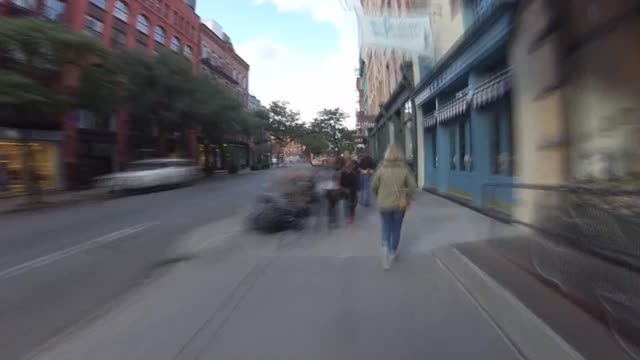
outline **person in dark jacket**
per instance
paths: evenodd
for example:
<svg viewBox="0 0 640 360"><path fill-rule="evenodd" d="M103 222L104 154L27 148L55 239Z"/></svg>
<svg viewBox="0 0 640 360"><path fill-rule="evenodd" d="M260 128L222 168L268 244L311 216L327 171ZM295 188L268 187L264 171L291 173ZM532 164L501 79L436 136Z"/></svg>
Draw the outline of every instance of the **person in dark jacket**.
<svg viewBox="0 0 640 360"><path fill-rule="evenodd" d="M357 204L357 196L359 188L359 177L356 171L356 165L354 161L347 161L344 167L340 174L339 181L339 185L346 200L345 208L347 217L346 220L347 224L351 224L354 222L355 212Z"/></svg>
<svg viewBox="0 0 640 360"><path fill-rule="evenodd" d="M359 200L360 204L366 207L370 206L370 186L371 178L375 170L376 166L375 162L371 156L366 153L360 160L358 169L360 181L360 185Z"/></svg>

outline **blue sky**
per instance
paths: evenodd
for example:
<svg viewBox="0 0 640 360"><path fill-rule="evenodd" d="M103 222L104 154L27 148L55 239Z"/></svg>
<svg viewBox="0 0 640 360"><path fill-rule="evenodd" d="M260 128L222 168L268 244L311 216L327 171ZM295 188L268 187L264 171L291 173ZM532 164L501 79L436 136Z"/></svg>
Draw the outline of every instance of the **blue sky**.
<svg viewBox="0 0 640 360"><path fill-rule="evenodd" d="M311 121L316 112L322 109L339 107L351 115L355 112L357 98L354 71L358 63L357 35L353 15L343 9L338 0L199 0L196 10L203 20L212 19L219 23L231 38L237 51L251 66L249 81L250 92L257 96L265 105L274 100L285 100L290 102L292 108L300 111L304 121Z"/></svg>
<svg viewBox="0 0 640 360"><path fill-rule="evenodd" d="M338 33L333 25L327 22L316 22L310 13L290 12L280 12L276 5L270 2L259 4L254 0L200 0L197 6L197 11L203 20L214 19L221 25L234 42L239 44L246 43L258 35L267 36L289 47L310 53L321 53L333 50L338 40ZM231 1L235 4L232 8L228 5Z"/></svg>

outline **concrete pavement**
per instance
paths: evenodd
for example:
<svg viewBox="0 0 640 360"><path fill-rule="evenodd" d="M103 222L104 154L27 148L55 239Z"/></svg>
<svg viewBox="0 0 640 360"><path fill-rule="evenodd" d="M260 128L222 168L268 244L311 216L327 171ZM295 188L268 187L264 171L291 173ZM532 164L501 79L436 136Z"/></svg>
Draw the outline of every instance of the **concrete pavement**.
<svg viewBox="0 0 640 360"><path fill-rule="evenodd" d="M229 220L224 227L238 230L220 234L215 223L195 231L179 246L170 251L180 254L191 252L195 257L171 267L159 277L126 296L107 313L41 349L33 358L54 360L95 359L454 359L581 359L580 355L529 312L510 311L504 316L496 306L522 310L517 300L451 248L452 243L484 240L480 228L487 220L474 212L429 195L421 195L407 217L399 261L388 273L381 269L379 256L378 215L373 209L359 211L356 225L330 231L326 229L267 236L244 232L237 221ZM486 292L483 300L476 299L477 288ZM518 342L532 340L526 349Z"/></svg>

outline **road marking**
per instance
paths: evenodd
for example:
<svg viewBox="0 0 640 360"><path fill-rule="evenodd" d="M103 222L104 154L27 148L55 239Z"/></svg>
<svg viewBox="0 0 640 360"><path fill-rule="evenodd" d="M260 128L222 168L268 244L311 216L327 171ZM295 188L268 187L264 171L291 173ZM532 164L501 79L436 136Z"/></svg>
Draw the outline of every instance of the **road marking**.
<svg viewBox="0 0 640 360"><path fill-rule="evenodd" d="M85 250L98 247L109 243L113 241L142 230L154 224L153 222L148 222L123 229L115 232L71 247L24 263L0 272L0 280L7 279L58 260L75 254Z"/></svg>

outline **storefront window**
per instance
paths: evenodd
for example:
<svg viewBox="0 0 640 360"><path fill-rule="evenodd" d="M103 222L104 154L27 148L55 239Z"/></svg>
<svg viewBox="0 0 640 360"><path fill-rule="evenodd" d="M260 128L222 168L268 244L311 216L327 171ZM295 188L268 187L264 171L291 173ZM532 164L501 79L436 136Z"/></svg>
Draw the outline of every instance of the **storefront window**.
<svg viewBox="0 0 640 360"><path fill-rule="evenodd" d="M26 191L24 178L23 159L23 150L25 145L16 141L0 140L0 195L10 195L21 194ZM44 142L31 142L26 146L29 146L32 154L31 177L32 181L42 190L52 190L56 188L57 180L57 147L54 143Z"/></svg>
<svg viewBox="0 0 640 360"><path fill-rule="evenodd" d="M513 148L512 121L508 102L500 105L493 114L493 118L491 122L491 161L492 173L499 175L504 175L508 176L513 175Z"/></svg>
<svg viewBox="0 0 640 360"><path fill-rule="evenodd" d="M413 140L413 124L414 120L412 103L409 101L404 104L402 121L404 122L405 126L405 157L410 163L413 162L413 151L414 147Z"/></svg>

